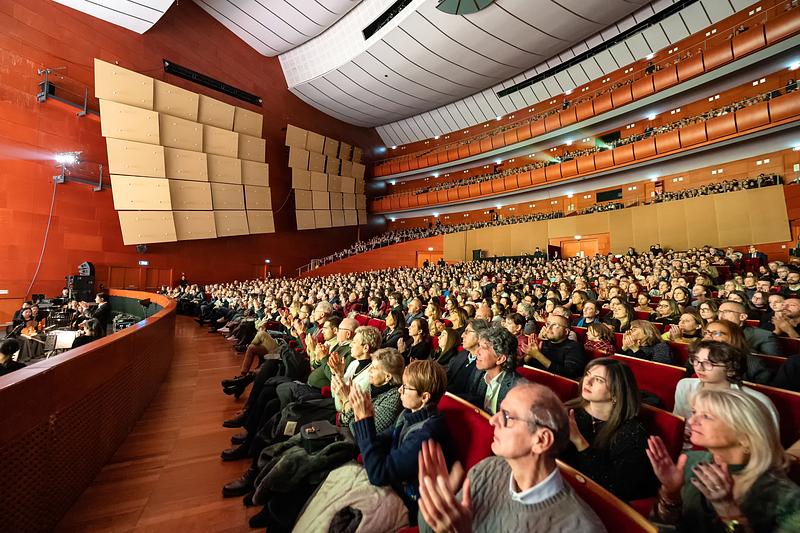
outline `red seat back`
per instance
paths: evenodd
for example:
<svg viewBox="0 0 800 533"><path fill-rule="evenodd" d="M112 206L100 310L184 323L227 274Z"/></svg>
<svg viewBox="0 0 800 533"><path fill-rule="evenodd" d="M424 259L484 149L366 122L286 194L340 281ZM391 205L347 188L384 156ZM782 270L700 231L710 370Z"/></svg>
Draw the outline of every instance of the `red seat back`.
<svg viewBox="0 0 800 533"><path fill-rule="evenodd" d="M584 344L586 341L587 332L587 328L585 327L580 327L574 326L570 329L575 332L579 343Z"/></svg>
<svg viewBox="0 0 800 533"><path fill-rule="evenodd" d="M364 326L368 325L370 318L369 316L361 314L357 314L355 317L356 321L358 322L359 326Z"/></svg>
<svg viewBox="0 0 800 533"><path fill-rule="evenodd" d="M584 501L593 509L610 532L641 533L639 532L656 533L656 528L647 519L599 485L573 468L561 462L556 461L563 477L580 497Z"/></svg>
<svg viewBox="0 0 800 533"><path fill-rule="evenodd" d="M675 391L678 381L687 376L684 368L618 354L611 357L625 363L633 372L640 390L649 392L656 395L661 401L665 409L671 411L674 406Z"/></svg>
<svg viewBox="0 0 800 533"><path fill-rule="evenodd" d="M466 471L481 460L492 455L493 428L489 423L490 416L485 412L479 409L460 398L447 392L439 402L438 407L443 416L451 437L451 441L455 448L457 461L458 459Z"/></svg>
<svg viewBox="0 0 800 533"><path fill-rule="evenodd" d="M784 447L788 447L796 442L800 437L800 393L763 385L746 382L745 385L762 393L769 397L778 411L779 415L780 433L781 441Z"/></svg>
<svg viewBox="0 0 800 533"><path fill-rule="evenodd" d="M439 347L439 340L437 336L433 335L431 335L431 345L433 350L437 350Z"/></svg>
<svg viewBox="0 0 800 533"><path fill-rule="evenodd" d="M672 413L649 405L643 404L640 410L639 417L650 435L655 435L661 438L673 460L677 460L682 451L682 447L684 442L684 434L685 420L681 417Z"/></svg>
<svg viewBox="0 0 800 533"><path fill-rule="evenodd" d="M651 313L646 311L636 311L634 312L636 320L643 320L647 321L649 318Z"/></svg>
<svg viewBox="0 0 800 533"><path fill-rule="evenodd" d="M546 371L526 366L516 368L517 373L529 381L549 387L559 398L563 403L578 396L579 390L579 386L578 382Z"/></svg>
<svg viewBox="0 0 800 533"><path fill-rule="evenodd" d="M379 331L383 332L386 328L386 324L384 320L377 319L373 318L370 318L367 325L369 326L376 327Z"/></svg>
<svg viewBox="0 0 800 533"><path fill-rule="evenodd" d="M614 344L617 350L622 351L623 337L623 333L615 332L614 335Z"/></svg>
<svg viewBox="0 0 800 533"><path fill-rule="evenodd" d="M689 344L667 341L667 345L668 344L676 364L679 365L684 366L688 364L689 352Z"/></svg>

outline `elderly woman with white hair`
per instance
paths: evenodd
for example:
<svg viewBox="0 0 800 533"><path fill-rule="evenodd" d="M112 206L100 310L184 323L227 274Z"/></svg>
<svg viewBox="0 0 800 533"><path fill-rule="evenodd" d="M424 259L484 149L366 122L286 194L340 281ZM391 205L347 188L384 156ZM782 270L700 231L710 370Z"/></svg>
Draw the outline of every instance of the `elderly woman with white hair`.
<svg viewBox="0 0 800 533"><path fill-rule="evenodd" d="M778 432L771 415L763 403L742 391L701 389L693 397L692 415L689 420L692 445L708 451L690 451L682 455L675 465L659 437L650 437L648 455L661 486L652 518L654 522L675 525L678 531L705 532L781 532L800 531L800 488L786 476L788 459L780 443Z"/></svg>

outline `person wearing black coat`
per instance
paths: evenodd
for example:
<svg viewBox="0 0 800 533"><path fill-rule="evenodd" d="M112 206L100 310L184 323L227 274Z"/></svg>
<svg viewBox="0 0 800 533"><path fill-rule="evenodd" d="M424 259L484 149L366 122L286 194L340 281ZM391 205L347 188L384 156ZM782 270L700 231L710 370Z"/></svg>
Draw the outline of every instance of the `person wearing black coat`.
<svg viewBox="0 0 800 533"><path fill-rule="evenodd" d="M407 331L404 326L405 322L405 318L402 312L398 309L392 309L386 317L386 328L382 333L382 337L381 348L397 348L398 340L407 336Z"/></svg>
<svg viewBox="0 0 800 533"><path fill-rule="evenodd" d="M95 300L97 307L92 312L91 318L96 319L99 323L99 337L105 336L111 319L111 308L106 299L106 295L102 293L97 293Z"/></svg>
<svg viewBox="0 0 800 533"><path fill-rule="evenodd" d="M462 335L462 345L464 349L449 360L447 366L448 388L448 392L463 397L469 393L472 375L475 371L476 363L476 354L478 346L478 336L484 330L488 329L489 325L485 320L479 319L474 319L469 321Z"/></svg>

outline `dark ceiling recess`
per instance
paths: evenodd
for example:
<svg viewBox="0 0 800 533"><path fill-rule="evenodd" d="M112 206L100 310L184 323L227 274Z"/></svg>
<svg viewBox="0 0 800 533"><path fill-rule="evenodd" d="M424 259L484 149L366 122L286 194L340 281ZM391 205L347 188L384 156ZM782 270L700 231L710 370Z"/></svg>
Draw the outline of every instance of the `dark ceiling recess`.
<svg viewBox="0 0 800 533"><path fill-rule="evenodd" d="M502 97L519 91L536 83L552 76L582 62L582 61L616 45L631 36L655 24L699 0L681 0L676 2L660 12L637 24L613 38L608 40L601 44L535 76L517 84L497 92L497 97Z"/></svg>
<svg viewBox="0 0 800 533"><path fill-rule="evenodd" d="M441 11L449 14L458 15L467 15L475 13L487 7L496 1L494 0L440 0L436 7Z"/></svg>
<svg viewBox="0 0 800 533"><path fill-rule="evenodd" d="M362 31L365 41L373 35L389 22L406 7L410 4L412 0L397 0L385 11Z"/></svg>
<svg viewBox="0 0 800 533"><path fill-rule="evenodd" d="M168 73L207 87L238 99L260 107L262 104L262 98L195 71L177 64L167 59L163 59L164 71Z"/></svg>

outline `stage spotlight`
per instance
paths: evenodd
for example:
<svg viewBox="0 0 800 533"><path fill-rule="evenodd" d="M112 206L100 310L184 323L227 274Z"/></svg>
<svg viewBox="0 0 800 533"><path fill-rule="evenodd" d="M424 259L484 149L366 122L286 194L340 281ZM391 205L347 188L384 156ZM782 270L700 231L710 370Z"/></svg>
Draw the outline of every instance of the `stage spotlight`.
<svg viewBox="0 0 800 533"><path fill-rule="evenodd" d="M55 154L55 160L57 164L66 166L75 164L79 162L79 152L64 152Z"/></svg>

